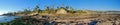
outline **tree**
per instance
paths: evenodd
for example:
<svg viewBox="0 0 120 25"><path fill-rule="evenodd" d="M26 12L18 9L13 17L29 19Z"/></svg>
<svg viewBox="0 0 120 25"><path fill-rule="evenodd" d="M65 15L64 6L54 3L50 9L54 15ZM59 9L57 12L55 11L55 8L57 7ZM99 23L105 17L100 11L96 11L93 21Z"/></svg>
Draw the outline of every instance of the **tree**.
<svg viewBox="0 0 120 25"><path fill-rule="evenodd" d="M45 10L45 11L49 11L49 8L51 8L47 6Z"/></svg>
<svg viewBox="0 0 120 25"><path fill-rule="evenodd" d="M28 14L32 12L28 9L24 9L23 13L26 14Z"/></svg>
<svg viewBox="0 0 120 25"><path fill-rule="evenodd" d="M55 13L55 12L54 8L50 8L49 13Z"/></svg>
<svg viewBox="0 0 120 25"><path fill-rule="evenodd" d="M69 13L70 11L70 13L74 13L74 10L71 6L70 9Z"/></svg>
<svg viewBox="0 0 120 25"><path fill-rule="evenodd" d="M67 5L65 9L69 9L69 5L68 7Z"/></svg>
<svg viewBox="0 0 120 25"><path fill-rule="evenodd" d="M40 13L41 11L39 8L38 4L34 9L33 12L36 13Z"/></svg>
<svg viewBox="0 0 120 25"><path fill-rule="evenodd" d="M56 11L60 9L60 7L57 7Z"/></svg>
<svg viewBox="0 0 120 25"><path fill-rule="evenodd" d="M44 13L49 13L50 7L46 6L45 10L41 12Z"/></svg>

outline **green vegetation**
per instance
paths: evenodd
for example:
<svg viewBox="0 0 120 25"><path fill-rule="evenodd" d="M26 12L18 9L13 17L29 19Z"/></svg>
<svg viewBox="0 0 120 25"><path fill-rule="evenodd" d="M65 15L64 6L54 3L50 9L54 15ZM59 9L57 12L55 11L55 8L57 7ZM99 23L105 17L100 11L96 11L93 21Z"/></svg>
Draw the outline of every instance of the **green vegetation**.
<svg viewBox="0 0 120 25"><path fill-rule="evenodd" d="M76 10L72 7L67 6L63 7L65 6L60 7L56 7L55 9L55 7L51 7L47 6L42 10L40 9L38 5L36 5L33 10L31 10L28 8L24 9L23 11L13 12L5 14L3 15L24 15L37 14L56 14L57 11L58 13L60 9L62 9L66 11L68 15L69 14L87 14L89 12L81 10ZM0 25L44 25L44 23L49 25L49 20L39 20L27 17L22 17L24 18L19 18L10 22L4 23L0 23ZM60 10L60 12L61 12L61 11Z"/></svg>
<svg viewBox="0 0 120 25"><path fill-rule="evenodd" d="M9 13L15 15L22 14L26 14L24 15L31 14L56 14L57 11L61 9L65 9L63 10L67 11L68 14L77 14L75 13L80 14L87 14L88 13L86 9L86 11L80 10L76 10L72 7L68 6L57 7L53 7L47 6L42 10L40 9L38 5L36 5L33 10L31 10L28 8L24 9L23 11L19 11L14 13Z"/></svg>
<svg viewBox="0 0 120 25"><path fill-rule="evenodd" d="M0 23L0 25L44 25L44 23L47 23L49 25L49 23L50 25L49 20L38 20L33 18L27 17L23 17L25 18L17 18L17 19L10 22L4 23Z"/></svg>
<svg viewBox="0 0 120 25"><path fill-rule="evenodd" d="M38 8L40 7L37 5L32 12L35 13L40 13L42 11Z"/></svg>

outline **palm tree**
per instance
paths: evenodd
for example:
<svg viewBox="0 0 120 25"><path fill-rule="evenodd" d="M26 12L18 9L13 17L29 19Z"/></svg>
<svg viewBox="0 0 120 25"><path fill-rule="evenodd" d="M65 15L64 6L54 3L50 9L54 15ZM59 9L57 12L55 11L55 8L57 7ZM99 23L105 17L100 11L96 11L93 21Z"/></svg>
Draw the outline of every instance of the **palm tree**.
<svg viewBox="0 0 120 25"><path fill-rule="evenodd" d="M33 11L33 12L38 14L39 13L42 11L40 10L38 5L36 5L36 6Z"/></svg>
<svg viewBox="0 0 120 25"><path fill-rule="evenodd" d="M55 12L54 8L50 8L49 12L50 10L50 13L54 14L52 13L56 13Z"/></svg>
<svg viewBox="0 0 120 25"><path fill-rule="evenodd" d="M26 14L28 14L32 12L28 9L24 9L23 13Z"/></svg>
<svg viewBox="0 0 120 25"><path fill-rule="evenodd" d="M42 12L46 13L49 13L50 7L47 6L45 10Z"/></svg>
<svg viewBox="0 0 120 25"><path fill-rule="evenodd" d="M47 6L45 10L45 11L49 11L49 8L51 8Z"/></svg>
<svg viewBox="0 0 120 25"><path fill-rule="evenodd" d="M71 6L69 12L70 13L74 13L74 10Z"/></svg>

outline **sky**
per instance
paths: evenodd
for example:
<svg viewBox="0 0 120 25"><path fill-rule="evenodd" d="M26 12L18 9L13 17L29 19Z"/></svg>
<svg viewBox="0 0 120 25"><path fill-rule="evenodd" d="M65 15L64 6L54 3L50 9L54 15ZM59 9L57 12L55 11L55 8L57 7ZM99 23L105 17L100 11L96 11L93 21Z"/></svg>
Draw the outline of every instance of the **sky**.
<svg viewBox="0 0 120 25"><path fill-rule="evenodd" d="M120 0L0 0L0 14L5 14L3 13L11 12L20 11L26 8L32 9L37 5L39 4L40 9L44 9L46 5L47 6L51 6L52 5L57 6L61 6L63 4L66 6L70 6L77 10L79 9L80 10L111 10L120 11Z"/></svg>

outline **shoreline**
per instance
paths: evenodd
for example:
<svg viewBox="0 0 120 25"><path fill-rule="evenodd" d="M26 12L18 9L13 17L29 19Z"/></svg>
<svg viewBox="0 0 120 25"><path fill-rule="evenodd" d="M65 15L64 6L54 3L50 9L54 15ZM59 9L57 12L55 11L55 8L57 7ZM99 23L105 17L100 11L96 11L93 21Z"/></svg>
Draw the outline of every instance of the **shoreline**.
<svg viewBox="0 0 120 25"><path fill-rule="evenodd" d="M83 15L78 16L80 15L76 16L70 15L71 16L67 15L58 15L60 16L56 15L58 16L48 15L28 15L20 16L24 19L28 19L27 18L29 19L29 17L31 21L31 19L40 20L49 20L50 22L54 21L60 23L58 24L63 24L58 22L64 22L64 24L65 24L72 21L73 22L76 24L77 23L81 21L85 23L89 23L95 20L103 23L98 23L99 24L104 24L104 23L109 24L111 23L105 23L108 22L115 21L112 19L116 16L120 17L118 13L117 15L115 14L105 14L97 15L97 17L95 13L94 15L85 15L81 16ZM117 19L119 19L118 17ZM71 24L71 23L70 22L70 24Z"/></svg>

